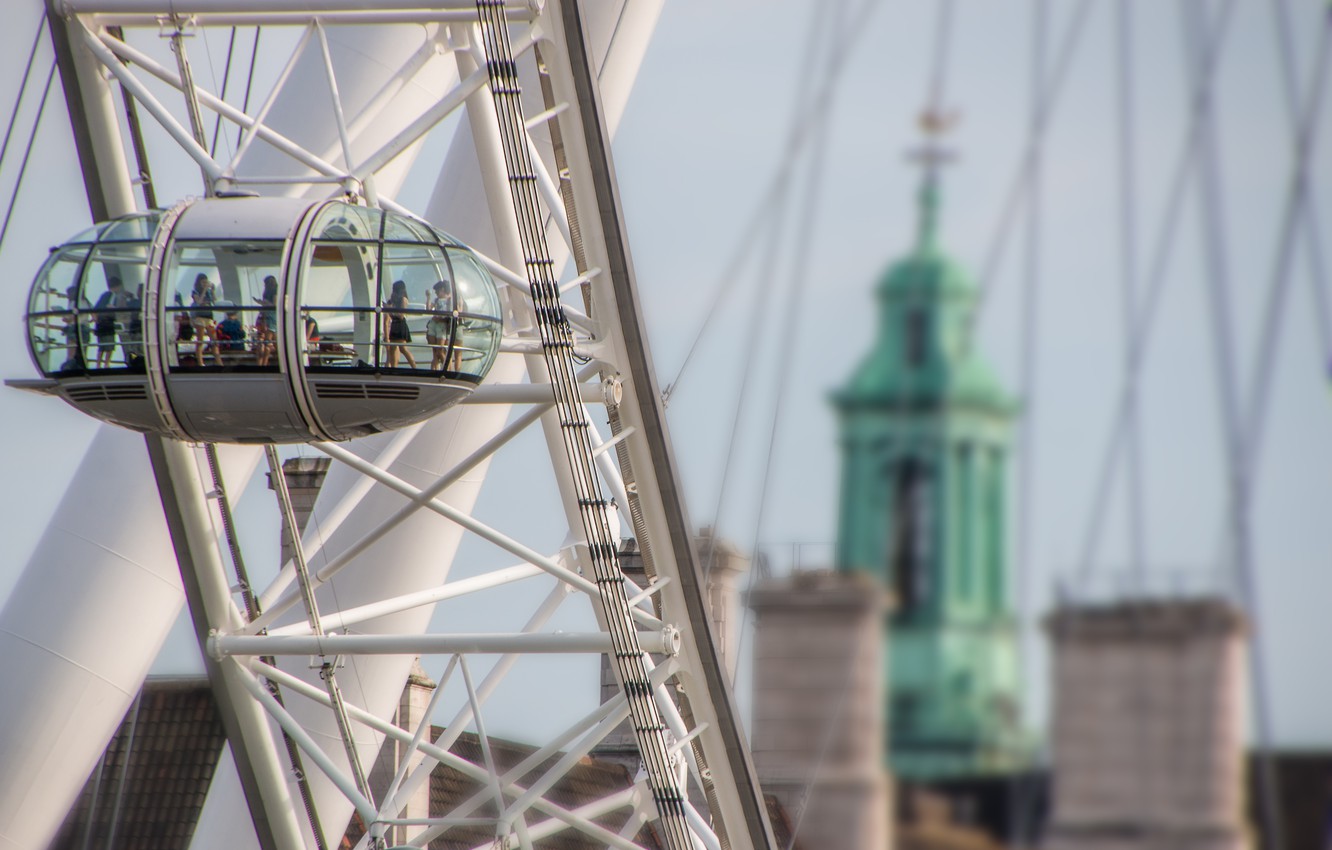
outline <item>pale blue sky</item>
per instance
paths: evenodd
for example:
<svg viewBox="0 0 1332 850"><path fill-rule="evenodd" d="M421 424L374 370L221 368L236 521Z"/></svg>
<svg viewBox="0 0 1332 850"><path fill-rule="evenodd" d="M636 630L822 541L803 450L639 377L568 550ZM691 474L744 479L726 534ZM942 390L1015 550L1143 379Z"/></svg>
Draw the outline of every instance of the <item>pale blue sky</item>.
<svg viewBox="0 0 1332 850"><path fill-rule="evenodd" d="M826 393L846 376L874 337L873 282L888 261L909 246L916 175L902 154L915 144L914 118L924 98L935 6L919 1L881 4L867 20L836 97L806 286L804 318L792 336L769 330L752 381L761 390L744 411L742 450L723 512L723 531L747 548L753 540L760 464L773 414L770 390L777 346L797 345L760 540L767 545L832 541L836 506L836 436ZM673 379L756 199L778 160L800 78L810 0L669 0L614 147L621 195L662 384ZM1047 139L1038 384L1028 399L1036 434L1026 613L1032 619L1048 608L1053 580L1076 565L1121 369L1111 3L1096 3ZM1332 499L1332 413L1302 254L1295 266L1254 509L1256 552L1279 738L1290 743L1332 740L1325 706L1332 694L1308 675L1332 637L1323 601L1332 596L1332 525L1323 517ZM1148 566L1153 575L1214 570L1221 550L1224 474L1194 192L1183 227L1143 386ZM962 263L980 270L1026 137L1029 3L959 2L947 100L963 117L950 143L960 156L944 181L943 241ZM1239 3L1221 67L1218 105L1236 322L1246 377L1274 258L1279 213L1291 154L1268 4ZM0 474L9 483L0 500L9 547L0 567L0 596L9 590L93 432L92 422L57 401L0 391ZM88 218L67 125L56 101L48 112L13 224L0 254L7 282L0 294L14 333L0 339L0 373L9 378L33 375L19 329L27 286L47 248L81 228ZM725 308L670 405L671 424L693 519L704 523L714 512L738 383L749 310L755 309L752 262L740 297ZM1183 68L1176 5L1137 2L1141 256L1155 243L1167 183L1184 134ZM1018 391L1023 247L1019 230L1011 242L981 324L981 346L1011 389ZM9 22L0 77L0 109L10 109L36 20L36 2ZM1307 80L1322 2L1293 0L1301 81ZM1123 572L1128 564L1121 491L1105 527L1104 574ZM1332 210L1331 141L1325 124L1315 160L1315 187L1324 209ZM1032 716L1044 713L1040 641L1032 639ZM764 292L783 292L792 262L789 238ZM0 175L0 192L10 193L22 140L17 137ZM1057 2L1051 44L1059 42L1074 4ZM198 191L187 169L177 168L179 194ZM36 99L26 102L18 127L27 128Z"/></svg>

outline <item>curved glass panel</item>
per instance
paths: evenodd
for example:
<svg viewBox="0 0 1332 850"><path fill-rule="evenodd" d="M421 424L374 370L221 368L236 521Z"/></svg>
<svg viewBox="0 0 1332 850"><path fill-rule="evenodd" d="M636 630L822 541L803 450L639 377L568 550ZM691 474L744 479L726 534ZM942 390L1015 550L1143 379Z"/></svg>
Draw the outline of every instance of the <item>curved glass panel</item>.
<svg viewBox="0 0 1332 850"><path fill-rule="evenodd" d="M109 226L109 222L101 222L84 229L68 240L67 239L65 244L88 243L96 241L100 233Z"/></svg>
<svg viewBox="0 0 1332 850"><path fill-rule="evenodd" d="M307 257L300 288L300 308L305 338L303 348L305 363L312 367L348 368L371 368L377 361L377 292L379 276L379 248L377 244L320 241L315 243Z"/></svg>
<svg viewBox="0 0 1332 850"><path fill-rule="evenodd" d="M501 331L501 323L497 320L483 319L469 316L461 318L456 343L457 350L455 371L479 381L489 370L499 350Z"/></svg>
<svg viewBox="0 0 1332 850"><path fill-rule="evenodd" d="M441 291L451 292L452 275L444 251L433 243L416 245L386 244L384 248L384 267L381 282L381 303L382 367L393 369L405 368L426 370L439 355L427 337L435 335L433 331L428 332L428 324L439 319L429 305L437 299L435 287L442 281L445 285Z"/></svg>
<svg viewBox="0 0 1332 850"><path fill-rule="evenodd" d="M176 244L162 280L162 298L166 303L162 335L168 339L167 365L173 369L203 369L240 368L270 371L277 369L277 277L280 273L283 241L248 241L186 242Z"/></svg>
<svg viewBox="0 0 1332 850"><path fill-rule="evenodd" d="M152 239L157 227L161 212L153 211L147 213L119 219L111 222L101 234L98 241L102 242L115 241L139 241L148 242Z"/></svg>
<svg viewBox="0 0 1332 850"><path fill-rule="evenodd" d="M412 243L435 244L437 240L429 226L422 222L400 215L389 212L385 214L385 224L383 238L385 242L407 242Z"/></svg>
<svg viewBox="0 0 1332 850"><path fill-rule="evenodd" d="M478 380L487 373L498 353L502 329L498 293L494 280L467 249L449 249L449 254L456 277L457 294L456 303L460 319L458 324L456 345L458 349L453 370Z"/></svg>
<svg viewBox="0 0 1332 850"><path fill-rule="evenodd" d="M459 240L448 233L436 227L431 226L431 230L438 241L447 247L454 247L465 248L466 246Z"/></svg>
<svg viewBox="0 0 1332 850"><path fill-rule="evenodd" d="M144 283L147 267L148 243L144 242L101 243L94 248L85 267L82 285L82 301L91 301L91 308L82 308L80 312L91 324L91 331L95 344L92 358L87 363L89 369L143 368L142 335L142 306Z"/></svg>
<svg viewBox="0 0 1332 850"><path fill-rule="evenodd" d="M449 254L457 279L459 311L495 318L500 316L500 308L497 287L490 273L477 261L472 253L465 249L450 250Z"/></svg>
<svg viewBox="0 0 1332 850"><path fill-rule="evenodd" d="M379 241L384 213L378 209L339 203L334 203L324 208L320 213L311 232L318 240L359 241Z"/></svg>
<svg viewBox="0 0 1332 850"><path fill-rule="evenodd" d="M86 312L92 305L80 296L78 282L89 253L88 245L54 249L35 280L30 294L28 324L29 343L39 369L46 375L58 372L82 372L89 360L85 351L91 335L90 320Z"/></svg>
<svg viewBox="0 0 1332 850"><path fill-rule="evenodd" d="M37 276L31 289L28 309L30 313L64 312L76 309L79 296L77 285L83 265L91 251L87 245L54 248Z"/></svg>

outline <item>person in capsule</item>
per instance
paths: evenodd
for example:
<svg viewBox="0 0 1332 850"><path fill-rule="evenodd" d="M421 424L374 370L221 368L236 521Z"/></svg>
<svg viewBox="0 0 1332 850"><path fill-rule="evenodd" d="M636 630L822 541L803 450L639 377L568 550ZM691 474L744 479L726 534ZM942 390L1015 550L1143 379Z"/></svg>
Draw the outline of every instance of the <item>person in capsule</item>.
<svg viewBox="0 0 1332 850"><path fill-rule="evenodd" d="M399 353L406 358L410 368L416 369L417 367L408 345L412 340L407 318L404 312L410 305L406 284L403 280L398 280L393 283L390 295L385 305L385 338L387 342L386 360L389 368L398 367Z"/></svg>
<svg viewBox="0 0 1332 850"><path fill-rule="evenodd" d="M107 290L100 295L94 307L99 311L96 315L93 329L97 342L96 367L101 368L109 368L112 364L112 359L116 343L117 319L117 310L126 306L126 300L121 279L113 276L108 279Z"/></svg>
<svg viewBox="0 0 1332 850"><path fill-rule="evenodd" d="M142 333L142 304L144 284L138 283L135 293L128 295L126 305L129 309L122 320L123 328L120 336L126 364L132 371L142 372L146 368L143 356Z"/></svg>
<svg viewBox="0 0 1332 850"><path fill-rule="evenodd" d="M90 311L92 306L88 300L79 295L79 284L75 283L66 288L66 298L69 302L69 311L63 318L62 332L66 345L66 361L60 366L61 371L86 368L83 349L87 335L86 321L79 318L77 311Z"/></svg>
<svg viewBox="0 0 1332 850"><path fill-rule="evenodd" d="M264 288L261 296L256 300L262 308L258 315L255 327L256 353L256 363L260 366L267 366L276 349L276 314L275 307L277 299L278 282L275 276L269 275L263 279Z"/></svg>
<svg viewBox="0 0 1332 850"><path fill-rule="evenodd" d="M191 295L191 303L190 322L195 342L195 357L196 365L204 365L205 348L211 350L218 365L222 364L221 353L216 341L216 332L212 307L216 304L216 289L205 273L199 273L195 279Z"/></svg>
<svg viewBox="0 0 1332 850"><path fill-rule="evenodd" d="M446 281L441 280L433 285L433 292L426 292L426 304L433 313L427 325L427 342L432 346L432 358L431 369L436 371L444 369L446 356L453 323L453 303L449 285ZM457 371L456 364L453 369Z"/></svg>
<svg viewBox="0 0 1332 850"><path fill-rule="evenodd" d="M218 305L224 308L225 318L216 325L216 338L215 346L223 351L238 354L245 350L246 329L239 318L239 312L234 304L223 301Z"/></svg>

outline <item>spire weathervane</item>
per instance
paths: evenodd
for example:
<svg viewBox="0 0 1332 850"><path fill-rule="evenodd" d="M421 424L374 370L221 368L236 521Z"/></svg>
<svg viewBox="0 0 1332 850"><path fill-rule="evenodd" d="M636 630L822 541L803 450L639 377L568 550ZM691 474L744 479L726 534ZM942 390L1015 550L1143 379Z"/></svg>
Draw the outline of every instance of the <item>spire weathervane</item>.
<svg viewBox="0 0 1332 850"><path fill-rule="evenodd" d="M933 245L936 235L938 212L938 170L955 159L954 153L942 144L942 137L956 125L960 116L955 110L945 110L936 103L929 106L920 113L918 123L924 137L922 144L908 152L908 159L923 165L923 178L918 197L919 213L918 245L923 247Z"/></svg>

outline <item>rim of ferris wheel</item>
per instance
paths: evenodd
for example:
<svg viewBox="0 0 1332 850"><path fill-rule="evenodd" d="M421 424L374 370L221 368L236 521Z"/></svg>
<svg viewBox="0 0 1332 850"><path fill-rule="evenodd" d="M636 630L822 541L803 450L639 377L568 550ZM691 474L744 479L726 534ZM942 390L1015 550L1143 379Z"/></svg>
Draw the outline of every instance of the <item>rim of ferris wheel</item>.
<svg viewBox="0 0 1332 850"><path fill-rule="evenodd" d="M99 223L53 249L31 286L26 322L30 356L45 380L6 382L60 397L79 410L116 425L186 440L241 443L340 441L421 422L468 396L487 374L499 351L503 323L496 283L479 258L463 244L437 228L399 213L337 201L244 196L186 200L169 210L138 213Z"/></svg>

